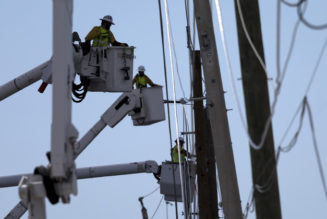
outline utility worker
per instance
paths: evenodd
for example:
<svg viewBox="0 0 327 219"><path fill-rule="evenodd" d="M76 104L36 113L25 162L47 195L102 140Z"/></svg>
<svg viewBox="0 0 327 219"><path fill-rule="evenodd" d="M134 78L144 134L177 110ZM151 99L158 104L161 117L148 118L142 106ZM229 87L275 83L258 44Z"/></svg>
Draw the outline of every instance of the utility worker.
<svg viewBox="0 0 327 219"><path fill-rule="evenodd" d="M107 15L101 19L101 26L95 26L88 34L85 38L86 43L89 47L90 41L93 40L92 46L95 47L106 47L110 45L110 44L114 46L128 46L128 44L119 42L117 41L116 40L113 34L110 30L111 25L114 25L112 17L113 16Z"/></svg>
<svg viewBox="0 0 327 219"><path fill-rule="evenodd" d="M179 156L182 164L183 163L186 161L186 157L191 157L191 154L184 149L183 147L184 143L184 139L183 137L179 137L178 139L175 140L176 145L173 147L171 151L172 161L176 163L179 163ZM177 140L179 141L179 152L178 149L178 145Z"/></svg>
<svg viewBox="0 0 327 219"><path fill-rule="evenodd" d="M145 67L142 65L141 64L138 68L138 74L136 75L135 76L132 82L133 85L136 84L136 88L138 89L142 88L147 87L147 83L148 84L152 87L153 86L159 86L156 84L154 84L148 76L144 74L145 70Z"/></svg>

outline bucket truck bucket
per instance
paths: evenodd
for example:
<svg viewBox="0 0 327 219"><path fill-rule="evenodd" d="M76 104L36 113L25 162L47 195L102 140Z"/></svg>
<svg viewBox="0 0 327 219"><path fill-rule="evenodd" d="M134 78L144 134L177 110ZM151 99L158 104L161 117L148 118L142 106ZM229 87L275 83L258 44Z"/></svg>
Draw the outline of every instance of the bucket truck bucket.
<svg viewBox="0 0 327 219"><path fill-rule="evenodd" d="M88 91L115 92L129 92L132 90L133 70L134 47L129 47L113 46L111 47L93 47L89 53L83 57L80 66L77 71L80 75L88 78L90 82L88 87Z"/></svg>
<svg viewBox="0 0 327 219"><path fill-rule="evenodd" d="M135 111L131 114L134 126L138 126L151 125L151 124L165 120L165 116L163 99L162 86L156 86L147 88L136 89L132 91L139 94L136 94L141 97L141 106L139 110Z"/></svg>
<svg viewBox="0 0 327 219"><path fill-rule="evenodd" d="M160 193L164 195L164 199L167 201L175 201L175 194L176 196L176 201L181 202L183 201L182 194L182 185L185 196L184 196L186 204L187 203L193 202L196 169L196 165L192 162L184 163L181 164L181 171L180 173L179 163L169 162L162 162L161 170L160 183ZM183 182L181 182L181 177L182 179Z"/></svg>

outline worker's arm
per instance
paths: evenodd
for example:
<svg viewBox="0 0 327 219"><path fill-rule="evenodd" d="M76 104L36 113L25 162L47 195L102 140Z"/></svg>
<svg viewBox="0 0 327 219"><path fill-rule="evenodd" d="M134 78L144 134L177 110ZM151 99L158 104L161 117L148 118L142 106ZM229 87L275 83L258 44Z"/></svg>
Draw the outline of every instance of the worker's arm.
<svg viewBox="0 0 327 219"><path fill-rule="evenodd" d="M128 46L128 44L126 43L122 43L117 41L114 36L112 32L110 30L109 33L109 42L114 46Z"/></svg>
<svg viewBox="0 0 327 219"><path fill-rule="evenodd" d="M182 153L189 158L193 157L193 155L189 153L189 152L184 149L183 149L181 153Z"/></svg>
<svg viewBox="0 0 327 219"><path fill-rule="evenodd" d="M100 28L96 26L95 27L94 26L90 32L89 32L85 38L85 42L81 43L82 48L83 52L83 55L85 55L89 53L91 46L91 40L92 40L99 36L100 34Z"/></svg>
<svg viewBox="0 0 327 219"><path fill-rule="evenodd" d="M96 27L92 27L94 28L89 32L85 38L85 41L90 41L99 36L100 34L100 28L98 26L94 26Z"/></svg>
<svg viewBox="0 0 327 219"><path fill-rule="evenodd" d="M150 85L150 86L154 86L157 84L154 84L150 78L145 75L145 77L146 83Z"/></svg>

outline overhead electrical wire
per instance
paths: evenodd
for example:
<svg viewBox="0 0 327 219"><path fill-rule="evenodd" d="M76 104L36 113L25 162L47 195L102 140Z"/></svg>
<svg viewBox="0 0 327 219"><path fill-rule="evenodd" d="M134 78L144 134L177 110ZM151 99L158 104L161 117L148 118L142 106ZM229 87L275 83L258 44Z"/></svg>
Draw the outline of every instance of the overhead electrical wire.
<svg viewBox="0 0 327 219"><path fill-rule="evenodd" d="M311 77L308 85L305 92L305 97L308 94L312 84L317 72L319 66L322 58L326 49L327 45L327 37L326 37L322 48L319 55L318 60L314 68L314 69L313 73Z"/></svg>
<svg viewBox="0 0 327 219"><path fill-rule="evenodd" d="M257 144L253 141L248 131L247 125L246 125L244 117L242 113L241 106L237 92L230 60L228 52L227 44L225 39L222 19L222 15L219 1L215 0L216 4L217 14L221 37L222 42L224 50L225 58L226 60L232 86L232 89L238 110L239 115L244 129L247 135L249 143L252 148L256 150L260 150L262 148L266 138L275 109L282 84L282 80L280 78L284 79L285 74L289 60L291 56L293 50L296 37L296 33L298 28L298 23L295 27L293 31L293 35L291 43L286 60L283 70L283 74L279 74L277 83L277 87L275 87L274 94L273 104L272 104L270 117L267 120L261 138L260 142ZM242 24L242 27L248 41L262 66L266 67L265 66L255 47L252 42L247 30L240 5L239 0L237 0L237 6L240 19ZM267 75L267 72L265 68L264 69ZM280 27L277 25L278 29ZM279 33L279 29L277 32ZM282 75L282 77L279 76Z"/></svg>
<svg viewBox="0 0 327 219"><path fill-rule="evenodd" d="M250 192L246 205L243 215L243 219L247 219L248 214L251 210L252 205L253 207L254 198L253 194L254 190L252 186L252 190L251 188Z"/></svg>
<svg viewBox="0 0 327 219"><path fill-rule="evenodd" d="M228 68L231 73L231 67L228 55L227 48L224 35L223 28L223 26L221 16L221 12L218 0L216 0L216 4L218 20L221 34L221 38L222 38L225 55L226 61L227 59L228 67ZM297 22L294 29L293 34L292 40L288 54L283 70L283 73L279 75L277 79L280 84L279 89L280 89L282 82L284 78L288 63L291 55L291 51L293 50L296 34L299 24L299 22ZM244 32L248 33L244 24L244 20L242 15L240 15L242 24L244 31ZM241 12L239 0L237 0L237 4L239 12L240 14L243 12ZM247 33L247 37L250 44L251 44L250 39L248 34ZM276 93L275 91L275 96L278 96L279 91L278 89ZM252 46L252 48L255 52L255 47ZM238 106L240 106L238 99L236 102L238 102ZM234 86L232 85L234 89L235 88L235 84ZM265 138L263 134L264 138L260 139L263 140ZM278 23L278 28L280 28ZM249 138L250 142L252 141ZM232 83L233 85L233 81L232 79ZM256 56L259 58L261 57ZM244 122L244 119L240 119L243 120ZM236 89L233 90L236 91ZM275 102L277 102L276 99ZM324 173L321 171L320 171L320 172ZM324 179L323 176L322 179ZM258 184L257 187L258 189Z"/></svg>
<svg viewBox="0 0 327 219"><path fill-rule="evenodd" d="M157 212L161 204L164 197L163 195L162 198L161 198L157 207L151 218L152 219L153 219Z"/></svg>
<svg viewBox="0 0 327 219"><path fill-rule="evenodd" d="M290 151L295 145L298 139L299 134L302 128L302 127L304 116L305 109L307 109L309 121L310 123L310 127L312 135L313 144L318 165L321 181L325 196L327 199L327 189L326 182L319 152L317 141L316 139L314 126L312 113L311 112L310 104L308 103L307 96L303 98L302 106L302 110L300 118L299 126L293 137L291 139L288 145L283 147L279 145L276 157L276 164L274 168L275 169L277 166L279 158L280 152L284 152L285 153ZM273 182L272 178L274 173L274 170L267 181L264 185L255 185L256 190L261 193L264 193L270 190L271 186Z"/></svg>
<svg viewBox="0 0 327 219"><path fill-rule="evenodd" d="M314 24L310 23L307 19L304 18L304 13L301 7L302 7L303 3L307 1L308 0L302 0L300 4L297 6L297 10L298 16L302 23L306 25L308 27L315 30L319 30L326 29L327 27L327 23L319 25Z"/></svg>
<svg viewBox="0 0 327 219"><path fill-rule="evenodd" d="M288 153L295 145L297 141L300 130L302 126L302 121L304 117L304 113L303 112L305 108L307 105L306 97L308 94L311 87L311 85L314 79L319 65L327 45L327 37L319 55L319 57L312 74L311 77L304 94L303 100L297 109L288 126L279 144L276 155L276 167L280 156L280 152ZM300 124L292 139L288 145L283 147L281 146L282 144L293 124L297 115L300 111L301 108L302 112L300 118ZM311 129L313 134L313 139L315 150L316 155L319 168L319 171L325 195L326 195L327 198L327 191L325 179L322 169L321 161L320 158L318 148L315 137L314 130ZM255 185L255 188L260 192L265 192L269 190L271 183L271 177L269 177L267 182L263 185ZM311 116L310 120L313 121Z"/></svg>
<svg viewBox="0 0 327 219"><path fill-rule="evenodd" d="M194 97L193 96L193 77L194 55L194 41L195 39L192 40L191 35L190 22L189 1L190 0L185 0L185 4L186 22L187 46L189 53L189 61L190 83L190 98ZM191 119L190 120L189 119L187 115L187 111L184 103L182 106L184 123L183 121L184 127L184 131L185 129L187 133L191 130L196 130L195 129L194 118L194 113L193 109L194 107L194 103L195 102L191 101L190 108L191 115ZM193 134L187 134L186 137L186 146L187 152L191 151L191 154L195 154L195 135ZM190 184L190 181L188 187L189 190L193 189ZM191 209L188 216L191 218L192 217L191 213ZM193 212L197 211L196 210L195 206L193 206ZM188 175L190 175L190 171L188 167L187 172L188 170ZM190 125L189 122L191 120L191 129L190 130ZM193 13L193 21L195 17ZM193 31L195 31L194 27L193 26ZM189 148L189 145L191 145L191 148ZM189 194L191 194L191 191L189 191ZM193 218L195 218L195 215L193 215Z"/></svg>
<svg viewBox="0 0 327 219"><path fill-rule="evenodd" d="M167 35L168 33L171 37L171 41L170 40L168 36L169 43L170 42L172 42L171 44L173 48L174 53L175 63L177 73L180 87L183 93L184 99L186 99L185 92L183 87L181 78L179 72L178 67L178 63L175 46L174 39L173 37L171 24L169 21L167 24ZM189 129L189 121L184 104L183 105L183 114L185 117L187 129ZM183 201L184 203L184 211L188 216L189 217L190 216L190 212L189 212L185 202L185 197ZM183 192L182 193L183 198L185 196L185 188L183 188L182 191L183 191L184 190L184 195ZM168 18L169 20L169 14L168 3L167 6ZM186 184L181 179L182 185L184 185L185 186ZM174 95L175 96L176 94L176 90L173 89ZM192 144L192 151L194 151L194 144ZM181 175L181 164L180 166L180 177ZM179 142L178 143L178 149L180 149ZM173 88L175 83L173 79ZM190 73L191 71L191 66L190 68ZM189 141L187 141L187 143L191 142ZM188 140L190 139L187 136ZM186 11L188 10L186 7ZM189 185L189 189L191 189L190 187ZM179 133L179 131L176 132ZM190 52L190 47L189 50ZM192 60L191 63L192 65ZM178 122L178 117L177 120ZM168 29L169 27L169 31ZM187 145L188 148L188 144Z"/></svg>
<svg viewBox="0 0 327 219"><path fill-rule="evenodd" d="M146 195L145 195L141 197L145 198L151 195L159 189L161 187L158 187L151 192Z"/></svg>
<svg viewBox="0 0 327 219"><path fill-rule="evenodd" d="M172 82L173 94L174 106L174 110L176 134L176 139L178 138L179 134L178 120L177 111L176 97L175 82L175 77L172 56L171 40L170 21L169 15L168 6L167 0L164 0L165 9L166 21L167 36L168 40L169 52L170 63L171 73ZM184 185L184 181L182 176L181 157L180 155L179 158L179 166L180 176L181 186L182 200L184 204L184 212L187 213L187 209L185 205L185 193L183 185ZM178 154L180 154L180 145L179 141L175 141L177 142Z"/></svg>
<svg viewBox="0 0 327 219"><path fill-rule="evenodd" d="M158 0L159 11L160 23L161 36L162 46L163 59L164 73L165 83L165 87L166 97L168 101L169 99L168 85L167 72L166 65L165 50L164 37L162 16L161 9L161 2L162 1ZM170 147L172 150L172 138L171 134L170 111L169 104L167 104L168 123L169 131L170 143Z"/></svg>
<svg viewBox="0 0 327 219"><path fill-rule="evenodd" d="M174 41L173 34L171 34L172 43L174 54L176 70L178 75L179 83L181 89L183 93L184 99L186 99L185 92L183 87L181 78L179 72L178 67L178 63L175 46ZM188 118L186 109L184 105L186 104L183 104L183 125L187 131L188 129L189 131L189 120ZM190 40L189 31L187 31L188 37L189 42L190 46L188 46L189 50L190 58L190 74L192 75L192 67L193 61L191 55L192 49L191 51L192 45L192 41ZM188 134L186 138L187 147L187 151L189 151L189 146L190 142L192 146L191 150L193 154L194 150L194 141L190 141L190 138ZM185 0L185 5L187 24L189 28L189 15L188 0ZM172 30L170 22L169 25L170 33L172 33ZM190 212L186 210L186 215L187 213L189 217L190 216ZM169 14L169 9L168 11L168 16ZM190 186L189 189L191 189ZM192 76L191 78L192 81ZM191 106L192 108L192 103ZM184 122L185 120L185 124Z"/></svg>
<svg viewBox="0 0 327 219"><path fill-rule="evenodd" d="M287 5L291 7L296 7L303 3L303 0L300 0L296 3L290 3L285 0L282 0L280 1Z"/></svg>
<svg viewBox="0 0 327 219"><path fill-rule="evenodd" d="M305 12L302 7L303 7L304 4L307 3L307 0L299 0L299 1L295 3L291 3L285 0L278 0L281 2L290 7L296 7L297 9L297 13L300 21L306 26L311 29L318 30L326 29L327 27L327 23L319 25L315 24L313 24L306 19L304 17L304 12Z"/></svg>
<svg viewBox="0 0 327 219"><path fill-rule="evenodd" d="M310 90L313 81L315 77L322 58L326 49L327 45L327 36L321 50L317 61L304 94L304 96L301 102L293 116L287 128L282 137L280 142L275 156L276 161L276 165L277 167L280 156L280 152L288 153L295 145L297 141L299 133L302 127L302 123L304 118L304 111L307 106L307 96ZM323 187L326 198L327 198L327 188L325 178L323 172L316 139L314 129L311 128L316 156L319 168L319 171L322 182ZM302 109L298 128L288 144L285 146L281 146L290 130L294 122L296 117L300 111ZM269 190L269 185L271 185L271 177L269 177L268 181L262 185L254 185L256 189L260 192L265 192ZM313 128L313 122L312 115L309 115L310 122ZM251 205L248 201L247 205ZM258 176L260 177L263 173ZM265 168L263 168L264 173Z"/></svg>
<svg viewBox="0 0 327 219"><path fill-rule="evenodd" d="M162 15L161 2L162 1L158 0L158 4L160 21L161 38L162 44L163 61L164 67L165 88L166 96L167 100L169 100L168 84L166 62L166 57L164 39L163 22ZM173 142L172 138L171 121L170 112L170 108L169 104L167 104L168 124L170 143L170 151L172 151L173 147L172 142ZM178 219L178 207L176 195L176 189L175 174L173 171L174 194L175 212L176 219ZM172 161L172 153L170 153L171 159Z"/></svg>
<svg viewBox="0 0 327 219"><path fill-rule="evenodd" d="M308 84L305 90L305 92L303 96L306 97L308 94L311 88L311 86L315 77L317 73L318 68L321 62L321 60L323 56L327 46L327 37L326 37L323 45L321 50L319 54L319 56L314 68L313 72L311 76ZM289 125L280 141L279 145L283 144L282 143L285 139L296 117L296 116L301 108L301 107L303 103L301 103L298 107L296 111L296 112L292 118L291 123L290 121Z"/></svg>
<svg viewBox="0 0 327 219"><path fill-rule="evenodd" d="M236 0L238 13L239 13L239 16L241 23L242 28L247 39L253 51L256 56L262 67L265 72L267 79L272 78L267 70L266 66L263 60L263 59L258 52L249 34L247 29L243 15L243 13L240 4L240 0ZM276 87L271 82L271 86L274 88ZM216 3L216 8L217 6L217 1Z"/></svg>
<svg viewBox="0 0 327 219"><path fill-rule="evenodd" d="M242 125L247 135L248 139L249 142L252 147L253 148L257 150L261 149L263 145L264 139L266 135L266 131L267 133L266 128L260 142L258 146L252 139L248 131L248 129L243 115L242 114L241 106L238 95L236 89L236 85L235 85L233 73L231 63L229 56L227 45L225 38L224 29L222 20L222 16L220 6L219 0L215 0L217 13L218 21L221 37L221 39L223 47L225 60L227 64L227 67L229 74L234 95L233 95L235 99Z"/></svg>
<svg viewBox="0 0 327 219"><path fill-rule="evenodd" d="M316 157L317 163L318 163L319 171L322 183L323 188L325 195L326 200L327 198L327 189L326 182L325 178L322 164L318 147L315 131L314 125L313 118L310 105L307 100L306 105L307 107L310 124L312 137L313 141L314 149Z"/></svg>
<svg viewBox="0 0 327 219"><path fill-rule="evenodd" d="M192 147L190 151L189 149L189 144L191 143L190 138L189 128L189 124L186 110L184 105L182 106L183 112L183 127L187 134L186 135L186 150L187 152L191 151L191 154L195 154L194 153L195 148L193 146L195 145L192 145ZM190 191L194 188L191 185L191 184L190 180L187 180L188 185L185 184L185 187L188 188L188 194L192 194L192 191ZM187 176L191 176L190 168L188 168L188 165L185 166L187 169ZM191 213L192 212L188 211L188 217L191 217ZM185 161L187 165L188 163L188 160ZM187 199L187 204L189 201L189 199Z"/></svg>
<svg viewBox="0 0 327 219"><path fill-rule="evenodd" d="M302 127L302 123L304 118L304 112L305 108L307 105L307 96L310 90L313 81L315 77L322 58L326 49L327 45L327 36L321 50L313 71L301 102L290 122L286 130L283 135L279 144L277 153L276 158L276 166L279 157L279 153L282 152L286 153L290 151L294 146L296 144L299 133ZM300 109L302 109L300 119L299 126L293 137L291 139L290 143L283 147L281 146L285 139L294 122L296 117L300 111ZM262 187L264 186L260 186L258 187Z"/></svg>
<svg viewBox="0 0 327 219"><path fill-rule="evenodd" d="M175 46L173 34L171 34L171 39L172 39L171 41L173 50L173 54L175 59L176 72L178 77L178 81L182 92L184 98L186 99L186 97L183 85L182 86L182 81L180 76L177 57ZM170 34L172 31L172 30L170 22L169 23Z"/></svg>
<svg viewBox="0 0 327 219"><path fill-rule="evenodd" d="M283 81L286 74L287 69L291 56L292 52L294 48L295 43L298 29L299 27L300 21L298 20L295 25L293 31L291 42L286 59L284 65L282 73L280 79L281 83Z"/></svg>
<svg viewBox="0 0 327 219"><path fill-rule="evenodd" d="M302 104L301 109L302 107L302 111L300 119L300 124L297 131L291 139L292 139L288 144L288 145L283 147L279 146L276 153L275 158L275 165L273 168L272 172L268 178L268 179L263 185L255 184L255 189L261 193L264 193L268 191L269 191L273 181L272 181L275 169L277 167L280 156L280 152L284 152L284 153L288 152L294 147L297 142L299 133L302 127L302 126L304 115L305 104ZM259 175L258 179L262 177L264 172L265 172L266 168L271 161L272 163L273 157L268 161L266 163L265 168L263 168L263 172Z"/></svg>
<svg viewBox="0 0 327 219"><path fill-rule="evenodd" d="M193 95L193 76L194 56L194 41L195 39L191 37L190 20L190 7L189 0L185 0L185 5L186 21L187 27L186 25L187 42L187 46L189 53L189 62L190 82L190 97L194 96ZM195 130L194 119L193 102L192 101L190 105L191 119L191 129L194 130ZM190 142L193 148L194 148L195 142L195 135L192 135L191 140L191 142ZM193 13L193 15L193 20L195 17ZM193 31L195 31L194 26L193 27Z"/></svg>

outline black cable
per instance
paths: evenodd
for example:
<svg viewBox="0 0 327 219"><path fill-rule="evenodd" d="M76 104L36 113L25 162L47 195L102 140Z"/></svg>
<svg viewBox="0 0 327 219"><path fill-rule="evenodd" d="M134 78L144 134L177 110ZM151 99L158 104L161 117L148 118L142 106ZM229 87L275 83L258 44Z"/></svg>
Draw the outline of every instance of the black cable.
<svg viewBox="0 0 327 219"><path fill-rule="evenodd" d="M80 76L80 84L75 84L75 82L72 83L72 98L73 102L78 103L82 102L86 96L87 90L88 92L88 87L90 82L89 81L86 77Z"/></svg>

